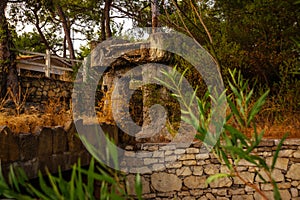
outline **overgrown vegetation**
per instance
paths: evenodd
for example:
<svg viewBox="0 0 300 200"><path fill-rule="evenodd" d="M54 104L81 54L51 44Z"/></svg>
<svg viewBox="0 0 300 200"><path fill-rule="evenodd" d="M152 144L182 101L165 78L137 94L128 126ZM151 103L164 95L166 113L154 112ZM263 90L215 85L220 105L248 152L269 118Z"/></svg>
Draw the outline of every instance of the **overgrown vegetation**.
<svg viewBox="0 0 300 200"><path fill-rule="evenodd" d="M82 167L79 159L78 164L73 165L71 175L69 178L63 177L62 172L59 170L58 176L52 175L47 169L47 176L44 177L40 172L38 179L39 185L37 186L32 184L22 169L19 168L15 169L11 165L9 175L5 178L2 173L1 166L0 164L0 198L2 197L26 200L36 199L51 200L63 199L74 200L86 200L99 199L104 200L111 199L116 200L131 199L126 193L124 186L125 180L123 175L115 170L112 170L100 163L96 162L92 159L88 168L88 169ZM141 199L141 180L139 174L136 179L135 189L139 199Z"/></svg>
<svg viewBox="0 0 300 200"><path fill-rule="evenodd" d="M261 142L265 132L264 130L258 130L256 126L256 116L261 110L266 100L269 90L263 93L258 99L254 98L254 89L249 89L249 81L244 79L240 72L235 70L229 71L231 79L228 80L230 88L230 95L226 96L226 91L220 94L217 94L217 98L211 94L215 88L210 88L202 99L196 96L197 91L195 89L194 94L185 94L180 90L184 73L179 78L176 74L176 68L171 72L162 71L166 78L160 80L162 84L169 88L174 88L176 93L172 94L184 105L181 109L183 114L181 117L184 121L193 126L197 132L196 138L200 140L209 149L211 149L220 162L228 168L229 173L223 173L212 175L207 180L207 184L217 179L227 177L237 177L246 185L251 187L265 199L269 198L254 184L247 181L239 174L238 168L240 160L245 160L254 165L257 169L256 173L264 182L273 184L274 199L280 199L279 191L272 175L281 146L287 135L282 138L273 157L272 165L268 165L263 157L255 154L255 150ZM198 102L198 108L199 116L194 114L191 102L195 100ZM222 119L222 110L228 113L225 119ZM225 106L227 100L228 108ZM261 174L265 173L267 178Z"/></svg>
<svg viewBox="0 0 300 200"><path fill-rule="evenodd" d="M262 126L267 127L276 126L275 130L280 128L280 124L284 127L296 127L291 136L297 136L295 129L299 129L300 98L299 89L300 85L299 62L299 34L300 30L299 15L299 0L289 0L282 2L274 0L251 1L247 0L243 1L233 0L226 1L196 0L179 1L171 0L159 2L157 6L159 11L159 21L161 26L179 31L193 38L211 54L219 65L225 84L229 86L226 80L230 77L229 69L240 69L242 73L249 81L250 86L254 87L253 83L257 82L254 93L256 97L260 97L260 91L270 89L270 93L261 113ZM3 26L8 24L13 33L12 38L16 47L33 51L51 49L52 53L62 53L64 58L72 53L73 42L71 32L80 32L88 43L99 43L109 35L120 36L123 24L117 24L108 12L112 11L133 20L133 24L142 27L151 26L151 3L147 1L130 1L126 0L118 1L101 1L89 0L83 5L81 1L72 1L66 0L58 2L46 1L38 3L31 1L5 2L9 7L9 15L15 17L8 17L1 22ZM21 21L23 29L28 24L35 26L36 31L17 35L14 30ZM90 47L84 46L77 53L78 57L83 58L91 51ZM186 79L195 82L194 86L203 84L191 74ZM120 38L139 37L129 31ZM66 16L67 21L62 19L59 10ZM63 29L64 38L56 32ZM182 63L182 68L189 67L186 63ZM2 37L7 38L7 29ZM80 24L87 24L83 29ZM75 73L79 66L74 66Z"/></svg>
<svg viewBox="0 0 300 200"><path fill-rule="evenodd" d="M16 94L14 94L12 90L9 87L8 89L8 93L11 100L13 101L15 110L16 112L16 114L19 118L22 109L24 108L27 98L29 94L29 91L27 87L25 93L22 93L22 89L20 85L19 85L18 89L18 93Z"/></svg>
<svg viewBox="0 0 300 200"><path fill-rule="evenodd" d="M186 34L194 39L208 51L214 58L220 69L226 87L230 88L228 81L230 77L229 71L235 69L239 69L243 75L249 82L249 86L254 89L254 93L253 98L258 99L264 90L270 90L270 91L262 110L257 117L259 118L257 125L267 129L266 137L282 137L282 132L287 131L291 132L290 137L299 137L300 117L300 95L299 91L300 85L300 79L299 72L300 68L299 51L299 38L298 34L300 30L298 13L299 11L299 1L295 0L289 0L284 2L272 1L238 1L234 0L228 1L197 1L189 0L187 1L170 1L169 4L164 5L164 12L160 17L163 24ZM180 68L192 68L192 66L179 58L174 62L178 62L182 65ZM186 78L190 81L196 79L192 70L190 74L186 73ZM198 81L198 83L193 83L193 86L205 85ZM207 90L200 90L197 95L202 94ZM273 13L277 13L275 17Z"/></svg>
<svg viewBox="0 0 300 200"><path fill-rule="evenodd" d="M231 78L228 82L230 86L230 94L226 99L226 93L219 94L219 98L216 99L208 92L214 90L211 88L201 99L196 96L196 91L188 99L180 92L172 94L180 100L183 104L182 113L184 113L183 120L190 124L196 129L198 133L195 137L204 142L209 149L212 148L213 152L222 164L228 168L229 173L223 173L212 175L207 180L207 184L220 178L236 176L246 185L251 187L265 199L269 199L256 185L247 181L239 174L238 167L240 161L245 160L253 164L257 167L256 173L265 182L272 183L275 199L280 199L280 194L276 183L272 177L272 171L274 170L279 151L286 136L282 138L273 157L271 165L268 165L262 157L254 153L264 135L264 131L258 131L256 126L255 117L258 114L266 100L269 91L264 92L256 101L254 98L254 90L249 88L249 82L243 78L240 72L233 71L229 71ZM39 188L34 187L29 181L21 170L16 171L11 167L7 182L1 173L0 175L0 195L10 198L25 199L31 199L35 198L46 199L94 199L98 194L101 199L120 199L129 198L126 193L120 179L120 174L115 174L116 171L111 171L103 165L99 163L101 167L95 167L93 159L88 170L82 169L79 161L78 165L74 165L70 180L65 180L62 176L60 172L57 178L48 172L48 183L39 173ZM161 81L162 84L169 88L180 88L182 78L176 76L176 67L171 73L163 72L166 77L169 81ZM218 105L225 105L224 100L228 103L229 107L224 109L229 111L225 121L217 119L212 115L221 113ZM195 116L191 110L191 102L195 100L198 104L199 116ZM139 176L137 176L136 183L136 192L141 200L141 184ZM94 181L100 181L101 185L99 193L95 195ZM97 158L92 146L90 146L90 151L95 158ZM217 109L212 108L212 102L217 105ZM117 155L111 155L114 160ZM114 154L115 150L111 150L110 153Z"/></svg>
<svg viewBox="0 0 300 200"><path fill-rule="evenodd" d="M72 112L68 104L65 100L61 101L61 98L50 98L45 105L36 105L26 104L26 100L28 96L28 90L23 94L19 93L20 97L14 97L13 100L8 99L10 95L9 91L5 97L5 98L0 99L0 111L1 109L0 118L0 125L5 125L9 127L14 133L36 133L40 127L47 126L64 126L68 122L72 120Z"/></svg>
<svg viewBox="0 0 300 200"><path fill-rule="evenodd" d="M200 90L191 97L198 101L199 119L201 123L196 123L198 115L184 118L188 123L193 125L198 132L197 138L202 141L208 136L207 145L214 144L213 151L220 161L228 167L229 173L215 175L209 178L207 182L213 181L217 178L235 176L254 189L265 198L267 198L256 186L241 179L237 170L240 160L246 160L264 171L267 175L267 180L257 171L261 179L272 184L274 188L274 198L279 198L278 189L272 175L280 147L280 143L270 166L260 157L253 153L263 136L286 138L282 135L287 130L292 133L288 136L299 137L300 121L299 117L300 109L299 35L300 29L299 0L289 0L281 2L273 0L251 1L245 0L213 1L209 0L199 1L195 0L179 1L172 0L160 5L160 14L161 25L172 28L187 34L208 50L213 56L219 66L227 88L228 115L225 122L214 121L211 114L218 111L212 109L211 102L222 104L226 94L221 94L221 99L214 99L211 95ZM71 27L76 27L76 23L91 25L81 31L89 41L96 39L100 41L111 35L109 10L113 9L134 20L135 24L146 26L150 24L151 10L147 2L122 0L117 2L109 1L99 2L88 0L85 5L78 1L64 1L60 2L44 1L40 3L33 1L25 1L21 4L12 4L11 14L22 13L11 19L11 23L20 21L35 24L38 33L27 34L26 38L14 35L14 40L21 39L17 46L33 50L49 48L53 53L62 52L66 56L74 53L71 35ZM1 175L0 187L4 188L2 196L20 198L27 198L31 195L37 198L61 198L65 195L71 199L90 197L92 188L90 181L97 180L104 181L103 194L110 193L115 180L109 176L101 175L94 173L93 165L87 170L81 169L80 165L74 165L71 181L65 181L60 177L54 177L48 173L51 189L40 179L42 191L34 189L22 173L11 170L7 184ZM0 111L4 108L7 103L8 96L13 96L17 117L5 115L0 116L0 124L7 125L15 132L33 132L39 124L45 126L62 125L71 118L67 110L58 106L59 102L54 100L48 103L44 112L35 114L29 117L22 113L25 104L21 94L15 96L8 93L0 98ZM7 52L1 52L1 72L11 68L8 64L9 46L3 39L9 36L5 14L6 0L1 6L1 27L5 27L0 39ZM203 87L192 71L187 71L186 75L188 80L193 82L193 86ZM211 128L221 125L222 130L219 135L212 135ZM61 30L64 25L64 39L57 35L55 30ZM97 34L89 28L101 24ZM82 174L89 175L86 185L82 180ZM29 196L21 196L21 188L25 189ZM91 50L82 47L82 56ZM186 63L182 63L182 71L189 67ZM190 114L190 108L186 107L185 113ZM123 190L117 187L120 194L124 196ZM61 13L67 15L68 23ZM42 45L35 41L43 41ZM7 83L1 83L1 88ZM35 42L29 43L30 38ZM239 73L233 69L240 69ZM108 194L107 198L113 197ZM274 133L275 128L278 132ZM71 189L72 194L68 193Z"/></svg>

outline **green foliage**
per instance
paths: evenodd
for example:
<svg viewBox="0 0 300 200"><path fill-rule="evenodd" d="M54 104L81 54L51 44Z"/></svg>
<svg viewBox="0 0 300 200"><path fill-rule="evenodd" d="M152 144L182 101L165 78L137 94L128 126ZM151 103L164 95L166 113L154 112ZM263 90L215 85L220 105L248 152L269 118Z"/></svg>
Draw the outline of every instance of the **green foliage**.
<svg viewBox="0 0 300 200"><path fill-rule="evenodd" d="M46 46L41 43L41 39L39 34L35 32L30 32L26 33L22 33L24 34L18 36L17 33L13 39L14 39L14 44L16 49L31 51L36 52L40 52L42 53L46 51Z"/></svg>
<svg viewBox="0 0 300 200"><path fill-rule="evenodd" d="M245 128L249 127L251 122L253 122L255 116L261 109L264 103L269 92L269 90L267 91L260 97L258 99L254 104L250 104L253 102L251 102L252 96L254 92L254 89L249 90L249 88L248 81L244 80L242 74L241 76L241 72L238 73L237 80L235 78L236 74L236 70L232 71L234 72L229 71L231 78L232 81L228 81L230 89L232 92L231 96L229 96L228 101L230 107L235 119L240 127L240 128L245 127Z"/></svg>
<svg viewBox="0 0 300 200"><path fill-rule="evenodd" d="M206 182L208 184L217 179L226 177L235 176L239 178L243 182L254 189L262 196L267 199L266 195L255 185L246 181L241 177L237 168L241 160L247 161L267 173L269 179L264 181L273 184L274 198L279 200L280 196L276 183L272 177L272 172L276 163L281 146L287 135L282 138L275 152L271 166L268 166L264 158L253 153L263 139L264 131L258 132L255 121L255 117L260 111L266 100L269 91L264 92L256 101L253 96L254 90L249 88L248 80L245 80L241 74L235 70L229 72L232 79L228 80L231 92L227 99L230 111L225 122L221 121L217 121L212 116L219 111L213 108L211 102L217 105L222 105L225 92L219 95L218 99L213 98L208 92L202 99L198 98L195 91L193 95L186 99L180 91L181 85L181 80L184 75L179 80L174 70L171 73L163 72L166 78L171 81L161 80L159 81L167 87L172 87L176 92L172 95L181 101L184 106L181 111L185 114L182 119L193 126L197 131L196 137L200 140L207 146L213 146L212 150L221 163L225 165L230 170L228 174L221 173L210 176ZM193 100L197 100L199 115L195 117L195 112L193 112L190 104ZM211 130L210 124L216 127L222 126L222 129ZM257 173L259 177L263 178L259 171ZM216 131L220 131L219 135Z"/></svg>
<svg viewBox="0 0 300 200"><path fill-rule="evenodd" d="M91 159L88 169L82 167L78 159L78 163L73 165L70 178L65 178L59 168L57 176L53 175L46 169L46 178L39 172L38 176L39 186L34 186L27 177L23 170L23 169L10 166L10 170L7 179L3 176L0 163L0 197L2 197L29 200L33 199L54 200L60 199L75 200L80 200L95 199L99 197L99 199L107 200L111 199L116 200L130 199L125 190L124 189L124 182L125 184L124 176L121 172L111 169L101 162L97 162L98 156L93 150L93 146L85 140L83 141L87 146L87 147L94 157ZM117 165L117 157L116 146L111 143L108 146L108 153L113 159L115 164ZM136 193L138 199L141 199L142 189L141 179L139 175L137 175L135 185ZM100 189L99 193L96 192L95 183L100 183Z"/></svg>
<svg viewBox="0 0 300 200"><path fill-rule="evenodd" d="M200 2L196 1L170 1L165 7L165 11L161 17L162 23L167 26L179 31L183 32L198 41L218 62L220 66L221 72L227 85L227 79L230 79L229 69L240 69L242 73L249 81L250 87L256 90L261 90L261 86L271 88L270 94L277 106L285 110L288 108L288 112L299 110L299 50L299 34L300 28L299 23L299 1L295 0L289 0L282 2L274 0L251 1L247 0L243 1L236 0L214 1L205 0ZM255 88L253 84L255 80L259 81Z"/></svg>
<svg viewBox="0 0 300 200"><path fill-rule="evenodd" d="M135 184L135 189L137 196L138 200L141 200L142 198L142 185L141 178L140 174L137 174Z"/></svg>
<svg viewBox="0 0 300 200"><path fill-rule="evenodd" d="M299 59L294 58L290 58L285 61L280 65L279 69L280 79L278 83L274 84L273 88L275 88L272 90L276 90L277 95L275 99L274 100L279 106L279 110L283 111L285 110L291 113L296 112L300 110L299 97L300 99L300 93L299 89L300 85L300 75L298 74L300 71Z"/></svg>
<svg viewBox="0 0 300 200"><path fill-rule="evenodd" d="M258 132L256 126L255 117L259 112L264 104L269 91L267 91L263 94L254 102L252 97L253 89L249 89L248 81L245 81L240 72L237 74L235 70L229 74L231 74L231 80L229 83L232 94L227 98L231 113L226 124L224 126L224 131L221 135L220 140L214 148L214 151L221 162L225 164L230 171L230 175L240 177L237 168L240 160L245 160L261 169L268 174L269 180L264 181L269 182L273 185L274 191L274 198L276 199L280 198L279 191L275 181L273 179L271 174L274 168L281 146L287 135L282 138L275 152L271 166L268 166L263 158L253 153L260 143L264 135L264 131ZM250 185L263 196L265 195L254 185ZM262 178L261 172L257 172L258 176Z"/></svg>
<svg viewBox="0 0 300 200"><path fill-rule="evenodd" d="M47 169L47 180L39 171L39 188L32 185L26 176L23 170L19 168L14 170L11 165L8 177L8 183L6 183L5 179L1 173L0 178L0 195L8 198L25 199L43 199L48 200L55 199L68 199L72 200L79 199L95 199L95 195L100 195L100 199L121 199L128 198L120 182L112 177L112 174L108 173L104 165L97 166L92 158L88 169L82 168L79 162L73 166L70 179L68 180L63 177L60 169L57 176L51 175ZM95 181L100 182L101 184L101 189L100 194L95 194ZM137 182L136 187L140 188L141 186Z"/></svg>

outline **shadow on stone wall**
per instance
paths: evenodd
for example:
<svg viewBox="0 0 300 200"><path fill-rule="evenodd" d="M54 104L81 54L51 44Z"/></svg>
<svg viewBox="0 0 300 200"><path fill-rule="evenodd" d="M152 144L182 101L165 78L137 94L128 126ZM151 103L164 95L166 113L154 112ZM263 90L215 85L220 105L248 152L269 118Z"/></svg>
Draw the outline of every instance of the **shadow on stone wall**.
<svg viewBox="0 0 300 200"><path fill-rule="evenodd" d="M59 166L63 172L64 171L71 169L73 164L77 163L78 159L80 158L82 166L88 165L91 157L86 149L77 135L75 126L73 122L69 122L63 127L43 127L35 134L26 133L20 134L14 134L7 126L0 126L0 157L3 174L7 175L10 165L22 167L25 171L29 178L36 178L39 170L44 174L46 166L51 173L57 173ZM118 130L115 126L109 125L102 125L102 127L105 131L115 135Z"/></svg>

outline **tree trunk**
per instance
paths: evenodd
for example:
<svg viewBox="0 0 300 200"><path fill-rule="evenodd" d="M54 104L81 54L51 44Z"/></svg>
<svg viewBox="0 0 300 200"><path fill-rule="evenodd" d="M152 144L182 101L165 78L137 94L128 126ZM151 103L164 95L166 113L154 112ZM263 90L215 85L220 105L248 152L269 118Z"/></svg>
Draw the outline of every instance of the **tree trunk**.
<svg viewBox="0 0 300 200"><path fill-rule="evenodd" d="M66 58L66 51L67 47L66 42L66 36L64 36L63 43L63 57Z"/></svg>
<svg viewBox="0 0 300 200"><path fill-rule="evenodd" d="M101 42L102 42L106 40L106 36L105 23L105 19L104 10L101 17Z"/></svg>
<svg viewBox="0 0 300 200"><path fill-rule="evenodd" d="M6 27L5 8L7 4L7 0L5 0L0 2L0 30L1 34L0 39L0 80L1 86L0 84L1 97L3 97L5 95L6 91L5 86L6 88L6 83L7 71L8 67L7 66L7 61L9 57L8 53L7 36Z"/></svg>
<svg viewBox="0 0 300 200"><path fill-rule="evenodd" d="M34 16L36 21L35 22L35 26L40 36L43 43L45 44L46 48L50 50L51 48L52 50L52 48L46 38L40 26L40 22L38 14L35 10L34 12Z"/></svg>
<svg viewBox="0 0 300 200"><path fill-rule="evenodd" d="M71 39L71 33L70 26L64 13L61 6L59 5L57 5L57 11L61 21L62 21L62 23L66 39L68 45L68 49L70 54L70 58L73 59L75 59L75 55L73 45L73 43ZM72 65L74 64L73 62Z"/></svg>
<svg viewBox="0 0 300 200"><path fill-rule="evenodd" d="M112 2L112 0L105 0L105 4L101 18L101 38L101 42L113 36L112 35L112 34L110 26L110 13Z"/></svg>
<svg viewBox="0 0 300 200"><path fill-rule="evenodd" d="M155 33L156 31L157 26L158 28L158 21L159 11L158 6L159 8L158 1L159 0L151 0L151 4L152 20L152 33Z"/></svg>
<svg viewBox="0 0 300 200"><path fill-rule="evenodd" d="M16 95L18 91L18 79L15 60L15 53L14 53L9 49L13 48L12 38L11 37L7 20L5 16L5 11L8 1L9 0L2 0L0 3L0 57L0 67L1 95L5 94L9 87L12 91L14 95Z"/></svg>
<svg viewBox="0 0 300 200"><path fill-rule="evenodd" d="M106 0L105 3L104 11L105 21L105 25L106 39L108 39L108 38L112 37L112 34L110 26L110 12L111 8L112 0Z"/></svg>

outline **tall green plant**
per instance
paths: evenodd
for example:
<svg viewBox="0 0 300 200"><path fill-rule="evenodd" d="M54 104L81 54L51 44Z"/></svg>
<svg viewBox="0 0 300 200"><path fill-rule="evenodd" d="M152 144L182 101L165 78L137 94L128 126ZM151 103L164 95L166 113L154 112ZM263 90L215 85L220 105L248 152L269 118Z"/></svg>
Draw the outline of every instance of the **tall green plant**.
<svg viewBox="0 0 300 200"><path fill-rule="evenodd" d="M95 163L95 158L93 157L90 162L88 169L82 167L79 159L77 164L73 165L70 179L64 178L60 169L57 176L52 175L46 168L46 178L40 172L38 173L39 187L34 186L21 168L14 169L11 165L7 180L2 174L1 163L0 164L0 198L2 197L26 200L36 199L51 200L65 199L68 200L89 200L96 199L97 195L102 200L108 200L112 199L115 200L132 199L127 194L124 188L124 176L118 171L110 169L103 163L99 161ZM140 175L137 175L135 185L136 192L138 200L142 199L142 187ZM115 146L110 145L108 147L112 157L116 157L116 151L114 150ZM100 183L100 189L99 193L96 193L95 182ZM85 141L88 148L92 148L92 145ZM92 156L96 156L93 153Z"/></svg>
<svg viewBox="0 0 300 200"><path fill-rule="evenodd" d="M54 200L61 199L76 200L95 199L95 181L101 182L100 193L100 199L119 199L121 200L127 197L121 182L119 182L101 166L101 167L95 165L94 159L92 159L88 169L84 169L80 164L80 161L73 166L70 179L68 180L63 178L61 170L59 170L58 176L53 176L47 169L47 178L43 177L41 173L38 173L39 187L33 186L22 169L14 169L10 166L10 171L8 177L8 184L5 180L4 176L0 174L0 196L3 196L7 198L24 199L33 199Z"/></svg>
<svg viewBox="0 0 300 200"><path fill-rule="evenodd" d="M249 88L248 81L244 79L240 72L234 70L230 72L229 88L231 92L227 97L228 108L230 111L225 122L217 121L212 117L219 110L212 108L212 103L222 105L225 93L220 94L218 100L207 92L201 99L196 96L196 92L191 96L189 100L177 89L180 88L181 81L175 81L179 78L174 76L177 73L164 71L163 73L169 81L163 80L159 81L167 87L170 87L177 92L173 95L183 103L182 113L187 114L181 118L193 126L197 131L196 138L204 142L205 145L210 146L214 144L212 151L222 164L228 168L229 174L222 173L213 175L208 178L206 182L208 184L217 179L225 177L236 177L259 193L264 199L268 199L266 195L254 184L249 182L242 177L239 172L237 167L241 160L245 160L255 165L260 170L256 172L263 181L271 183L274 189L274 199L280 199L280 194L276 183L272 176L281 146L286 137L286 134L280 142L273 157L273 160L270 167L261 156L255 154L254 151L260 143L264 135L264 131L258 132L255 121L255 116L258 114L266 100L269 91L264 92L255 102L253 95L254 90ZM195 116L189 107L190 102L196 99L198 103L199 116ZM220 134L212 131L210 126L217 127L221 125ZM262 176L261 171L264 171L267 175L267 180ZM180 80L184 77L183 73Z"/></svg>

